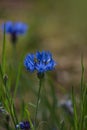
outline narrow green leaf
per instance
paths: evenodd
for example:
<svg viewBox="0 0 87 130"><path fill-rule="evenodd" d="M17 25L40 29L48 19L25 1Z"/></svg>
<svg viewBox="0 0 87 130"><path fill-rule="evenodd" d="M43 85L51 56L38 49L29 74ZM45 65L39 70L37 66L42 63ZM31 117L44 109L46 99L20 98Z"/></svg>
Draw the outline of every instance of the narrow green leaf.
<svg viewBox="0 0 87 130"><path fill-rule="evenodd" d="M30 114L27 108L27 105L25 108L25 111L27 115L29 122L30 122L31 130L34 130L34 127L30 117Z"/></svg>
<svg viewBox="0 0 87 130"><path fill-rule="evenodd" d="M75 128L73 129L78 130L78 118L76 106L76 102L74 92L74 88L72 86L72 100L74 112L74 126Z"/></svg>
<svg viewBox="0 0 87 130"><path fill-rule="evenodd" d="M4 74L5 72L5 64L6 52L6 47L5 34L5 22L4 25L4 31L3 38L3 42L2 55L2 68Z"/></svg>
<svg viewBox="0 0 87 130"><path fill-rule="evenodd" d="M14 94L13 98L15 98L17 91L19 83L19 81L21 74L22 67L23 63L23 60L24 54L21 59L19 64L18 71L17 75L15 88L14 93Z"/></svg>

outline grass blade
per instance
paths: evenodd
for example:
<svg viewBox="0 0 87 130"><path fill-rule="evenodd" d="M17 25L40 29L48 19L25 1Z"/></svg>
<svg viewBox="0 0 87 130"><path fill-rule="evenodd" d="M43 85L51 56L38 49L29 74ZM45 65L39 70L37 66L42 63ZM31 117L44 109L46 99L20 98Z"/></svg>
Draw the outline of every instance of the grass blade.
<svg viewBox="0 0 87 130"><path fill-rule="evenodd" d="M74 93L73 86L72 88L72 100L74 113L74 130L78 130L78 117L76 107L76 102L74 96L75 96Z"/></svg>
<svg viewBox="0 0 87 130"><path fill-rule="evenodd" d="M5 34L5 22L4 25L4 31L3 38L3 42L2 55L2 68L4 74L5 72L5 64L6 52L6 47Z"/></svg>

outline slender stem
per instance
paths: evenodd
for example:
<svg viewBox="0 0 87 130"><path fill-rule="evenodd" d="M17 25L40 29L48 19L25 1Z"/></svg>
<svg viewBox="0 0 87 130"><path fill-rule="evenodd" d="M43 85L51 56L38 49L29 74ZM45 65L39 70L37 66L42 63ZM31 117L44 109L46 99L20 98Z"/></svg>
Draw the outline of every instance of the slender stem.
<svg viewBox="0 0 87 130"><path fill-rule="evenodd" d="M36 130L36 122L38 109L39 104L40 94L42 84L42 80L40 78L39 83L39 87L38 94L36 107L35 119L34 126L35 124L34 129L35 130Z"/></svg>
<svg viewBox="0 0 87 130"><path fill-rule="evenodd" d="M84 71L83 58L83 54L81 57L81 69L82 67L81 73L82 71L81 78L81 83L80 94L81 92L80 97L80 103L81 111L80 122L79 126L81 127L78 129L82 130L83 126L84 116L84 112L83 114L84 110L84 105L83 100L84 86Z"/></svg>
<svg viewBox="0 0 87 130"><path fill-rule="evenodd" d="M6 29L5 24L4 22L3 28L4 26L3 31L3 40L2 53L2 62L0 66L0 72L3 80L3 74L5 74L5 67L6 53L6 46L5 33L5 27ZM2 97L3 97L4 89L3 88L3 84L1 82L0 88L1 92L0 92Z"/></svg>
<svg viewBox="0 0 87 130"><path fill-rule="evenodd" d="M3 38L3 42L2 55L2 66L3 74L5 71L5 59L6 53L5 55L6 48L5 35L5 23L4 25L4 31Z"/></svg>
<svg viewBox="0 0 87 130"><path fill-rule="evenodd" d="M12 109L12 105L11 100L10 98L12 97L10 97L7 85L7 83L4 83L5 87L6 94L5 92L8 103L9 109L11 116L12 119L14 124L14 128L16 125L16 124L14 116Z"/></svg>

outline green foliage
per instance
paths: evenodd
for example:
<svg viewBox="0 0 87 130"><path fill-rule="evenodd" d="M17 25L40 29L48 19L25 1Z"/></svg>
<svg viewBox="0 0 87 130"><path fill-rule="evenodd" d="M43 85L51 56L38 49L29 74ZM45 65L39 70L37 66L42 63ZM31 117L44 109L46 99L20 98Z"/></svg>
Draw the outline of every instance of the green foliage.
<svg viewBox="0 0 87 130"><path fill-rule="evenodd" d="M75 87L72 87L71 95L72 99L71 101L73 105L71 110L73 110L71 114L69 112L70 106L66 106L66 104L58 105L60 104L60 100L58 100L58 98L56 90L56 86L54 83L54 81L50 75L52 74L46 75L42 82L42 80L34 77L32 78L27 74L28 73L23 71L23 62L24 54L23 54L18 67L18 62L16 65L16 69L15 67L11 69L12 72L10 73L8 66L6 68L6 47L5 32L5 28L4 31L3 42L2 57L2 62L0 66L0 114L2 118L1 120L0 118L0 125L1 127L6 129L7 130L15 130L17 125L20 121L27 120L30 122L31 129L34 130L86 130L87 126L87 85L84 80L84 73L83 56L81 59L82 72L81 79L81 83L79 88L80 92L78 98L75 92ZM16 78L15 79L13 75L14 85L13 87L12 85L11 76L10 74L13 73L14 76L15 74L13 69L17 70ZM26 86L22 86L21 82L23 82L22 79L27 80L25 85ZM26 94L28 94L29 92L29 96L26 100ZM25 87L25 91L24 92L22 87ZM16 105L18 100L19 107ZM30 88L26 88L27 83L29 87ZM38 89L38 83L39 85L39 92ZM12 59L16 62L16 59ZM24 78L20 77L24 76ZM18 93L22 92L22 94ZM24 95L24 99L23 97L22 95ZM31 101L32 98L32 103ZM20 86L21 83L21 87Z"/></svg>

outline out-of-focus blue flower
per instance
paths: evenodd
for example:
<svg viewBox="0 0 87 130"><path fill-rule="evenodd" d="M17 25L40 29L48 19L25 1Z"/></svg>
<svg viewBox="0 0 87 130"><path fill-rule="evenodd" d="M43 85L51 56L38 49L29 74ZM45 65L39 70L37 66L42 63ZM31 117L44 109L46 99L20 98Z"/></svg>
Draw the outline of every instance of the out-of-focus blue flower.
<svg viewBox="0 0 87 130"><path fill-rule="evenodd" d="M2 25L2 29L4 32L4 26L5 28L5 32L11 35L11 40L14 44L16 42L18 34L19 35L25 34L28 28L28 27L25 23L19 22L14 22L8 21Z"/></svg>
<svg viewBox="0 0 87 130"><path fill-rule="evenodd" d="M22 130L30 130L30 125L29 121L22 121L24 122L20 122L20 123L16 125L16 128L20 128Z"/></svg>
<svg viewBox="0 0 87 130"><path fill-rule="evenodd" d="M11 34L16 33L16 35L21 34L25 34L28 28L29 27L25 24L21 22L13 22L9 21L5 23L2 25L2 30L4 30L4 24L5 26L5 32Z"/></svg>
<svg viewBox="0 0 87 130"><path fill-rule="evenodd" d="M33 70L37 70L38 73L44 73L44 72L53 70L55 68L56 62L53 60L52 55L50 52L46 51L41 51L43 52L36 52L35 56L34 54L29 54L25 57L24 62L24 64L27 70L28 70L31 72L33 71L31 70L35 71ZM32 67L33 69L31 69ZM31 57L33 58L30 58Z"/></svg>

